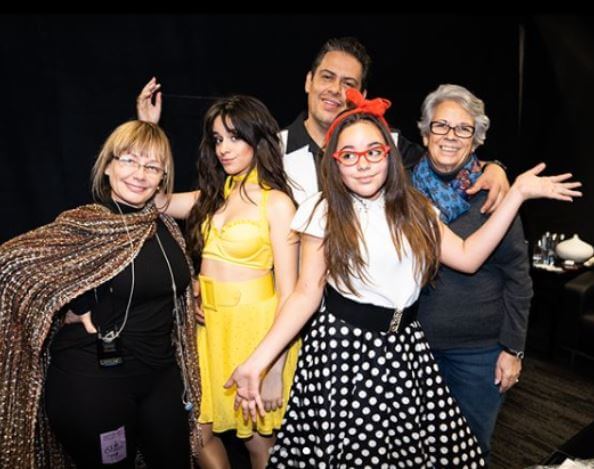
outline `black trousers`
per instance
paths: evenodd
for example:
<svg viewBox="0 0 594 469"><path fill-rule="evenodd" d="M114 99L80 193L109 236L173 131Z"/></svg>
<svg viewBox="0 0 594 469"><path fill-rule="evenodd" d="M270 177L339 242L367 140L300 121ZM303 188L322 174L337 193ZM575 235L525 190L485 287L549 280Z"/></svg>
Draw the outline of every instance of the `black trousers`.
<svg viewBox="0 0 594 469"><path fill-rule="evenodd" d="M54 366L50 366L45 387L45 404L51 427L62 444L79 468L133 468L137 449L140 449L148 468L190 468L190 451L188 415L181 400L183 389L182 379L177 365L172 365L167 368L138 375L105 378L80 375L64 371Z"/></svg>

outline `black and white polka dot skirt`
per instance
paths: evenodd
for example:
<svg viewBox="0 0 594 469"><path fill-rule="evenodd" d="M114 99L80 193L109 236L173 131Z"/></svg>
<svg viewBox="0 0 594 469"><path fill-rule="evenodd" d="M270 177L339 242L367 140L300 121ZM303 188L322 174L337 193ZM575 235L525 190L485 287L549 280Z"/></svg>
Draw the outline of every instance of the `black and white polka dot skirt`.
<svg viewBox="0 0 594 469"><path fill-rule="evenodd" d="M485 467L479 446L454 400L442 380L419 323L414 321L395 334L365 330L340 320L327 311L318 312L304 340L287 411L269 460L269 468L297 467L302 468L474 468Z"/></svg>

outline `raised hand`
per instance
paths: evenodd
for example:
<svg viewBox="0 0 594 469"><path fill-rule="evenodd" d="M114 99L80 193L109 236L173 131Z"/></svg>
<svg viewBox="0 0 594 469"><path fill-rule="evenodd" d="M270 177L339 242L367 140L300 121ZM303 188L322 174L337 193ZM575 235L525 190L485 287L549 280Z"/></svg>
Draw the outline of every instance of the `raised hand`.
<svg viewBox="0 0 594 469"><path fill-rule="evenodd" d="M525 200L536 198L547 198L565 201L573 201L573 197L582 197L582 192L573 190L582 186L581 182L567 181L572 177L571 173L549 176L538 176L546 167L545 163L539 163L539 164L518 176L513 184Z"/></svg>
<svg viewBox="0 0 594 469"><path fill-rule="evenodd" d="M156 79L154 76L144 87L138 96L136 100L137 116L139 120L150 122L156 124L159 122L162 109L162 101L161 92L159 91L161 84L157 83ZM152 102L153 95L155 95L155 103Z"/></svg>

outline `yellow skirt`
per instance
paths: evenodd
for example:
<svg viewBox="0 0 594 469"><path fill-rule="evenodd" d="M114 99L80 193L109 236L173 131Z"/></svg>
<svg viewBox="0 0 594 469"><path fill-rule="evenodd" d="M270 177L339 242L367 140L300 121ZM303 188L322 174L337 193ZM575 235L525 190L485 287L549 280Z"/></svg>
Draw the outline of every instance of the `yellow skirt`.
<svg viewBox="0 0 594 469"><path fill-rule="evenodd" d="M278 300L275 293L273 275L271 273L257 279L241 282L218 282L204 276L199 276L203 312L205 317L205 326L199 326L197 336L201 376L202 394L199 422L203 424L212 424L213 432L223 432L234 428L239 438L248 438L255 432L264 435L271 435L273 431L279 429L285 412L296 367L301 340L294 341L289 349L283 372L283 405L281 409L267 413L263 418L259 416L256 423L244 421L241 409L234 411L235 388L227 389L223 387L235 368L251 354L273 324Z"/></svg>

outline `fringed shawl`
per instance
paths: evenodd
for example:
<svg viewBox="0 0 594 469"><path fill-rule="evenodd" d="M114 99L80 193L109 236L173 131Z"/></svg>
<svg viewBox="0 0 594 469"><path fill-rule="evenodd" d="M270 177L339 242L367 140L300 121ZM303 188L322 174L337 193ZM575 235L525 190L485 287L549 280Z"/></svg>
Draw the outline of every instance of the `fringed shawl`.
<svg viewBox="0 0 594 469"><path fill-rule="evenodd" d="M110 280L127 267L139 252L145 241L155 234L158 213L153 203L149 203L142 211L125 215L129 236L121 216L98 204L87 205L62 213L54 222L12 239L0 246L0 467L18 469L67 467L70 463L49 429L41 401L47 363L50 331L57 328L60 319L56 314L74 298ZM195 413L200 409L200 382L197 354L193 297L190 286L185 293L187 315L184 320L182 337L173 336L178 362L183 360L188 390ZM193 412L189 414L192 452L196 455L200 447L200 434L197 420ZM177 224L167 216L161 215L163 221L184 252L185 244Z"/></svg>

